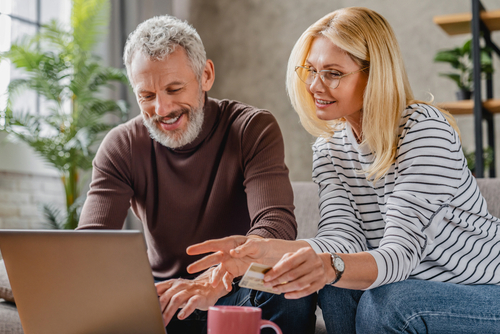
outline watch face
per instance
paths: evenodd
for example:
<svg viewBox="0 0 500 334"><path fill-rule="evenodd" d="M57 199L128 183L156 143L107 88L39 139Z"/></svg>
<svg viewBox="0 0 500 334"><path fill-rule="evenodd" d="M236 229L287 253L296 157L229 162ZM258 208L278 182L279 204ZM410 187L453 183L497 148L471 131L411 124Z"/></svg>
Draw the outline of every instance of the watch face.
<svg viewBox="0 0 500 334"><path fill-rule="evenodd" d="M337 257L336 259L335 257L334 264L335 268L340 272L343 272L344 270L344 264L343 260Z"/></svg>

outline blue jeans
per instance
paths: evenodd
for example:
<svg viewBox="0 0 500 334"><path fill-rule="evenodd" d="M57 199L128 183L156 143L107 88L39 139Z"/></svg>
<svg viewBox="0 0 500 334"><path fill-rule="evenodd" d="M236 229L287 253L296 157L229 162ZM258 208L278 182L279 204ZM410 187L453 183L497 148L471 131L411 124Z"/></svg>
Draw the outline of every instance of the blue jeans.
<svg viewBox="0 0 500 334"><path fill-rule="evenodd" d="M342 289L331 286L325 286L319 293L319 304L322 309L326 327L329 334L340 333L344 334L353 333L477 333L485 334L490 333L500 333L500 286L494 285L466 285L410 279L404 281L390 284L366 291Z"/></svg>
<svg viewBox="0 0 500 334"><path fill-rule="evenodd" d="M317 301L317 295L315 294L296 300L288 300L283 297L283 294L278 295L242 288L233 283L233 291L228 295L219 299L216 305L230 305L258 307L262 309L262 318L272 321L278 325L284 334L313 334L315 330L315 325L316 319L315 312ZM176 314L167 326L167 334L203 334L207 333L206 323L207 321L207 311L196 310L189 317L183 320L179 320ZM266 334L276 333L272 329L266 328L260 332Z"/></svg>

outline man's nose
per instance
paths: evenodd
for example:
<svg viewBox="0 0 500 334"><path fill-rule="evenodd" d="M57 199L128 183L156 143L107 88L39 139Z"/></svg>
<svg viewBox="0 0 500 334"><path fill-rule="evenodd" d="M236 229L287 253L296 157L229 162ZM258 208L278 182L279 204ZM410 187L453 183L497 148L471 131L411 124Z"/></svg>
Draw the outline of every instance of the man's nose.
<svg viewBox="0 0 500 334"><path fill-rule="evenodd" d="M174 108L173 98L169 96L162 94L158 94L156 99L155 106L155 113L159 116L166 116L171 113Z"/></svg>

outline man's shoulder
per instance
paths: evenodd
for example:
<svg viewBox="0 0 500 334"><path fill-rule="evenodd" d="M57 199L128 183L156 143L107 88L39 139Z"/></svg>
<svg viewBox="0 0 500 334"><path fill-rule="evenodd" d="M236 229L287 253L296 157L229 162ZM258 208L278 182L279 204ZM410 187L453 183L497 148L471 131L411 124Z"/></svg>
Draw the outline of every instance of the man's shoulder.
<svg viewBox="0 0 500 334"><path fill-rule="evenodd" d="M224 99L219 100L217 99L209 98L210 103L217 104L223 118L229 120L236 126L247 126L251 123L256 123L251 120L259 119L257 123L263 124L276 123L276 120L270 111L247 104L236 100Z"/></svg>
<svg viewBox="0 0 500 334"><path fill-rule="evenodd" d="M131 145L139 145L146 144L150 143L150 137L148 132L142 121L142 116L140 115L135 117L124 123L118 125L109 131L103 141L102 145L107 146L117 146L123 148L130 148Z"/></svg>
<svg viewBox="0 0 500 334"><path fill-rule="evenodd" d="M146 127L144 126L141 114L123 123L118 125L111 129L108 135L118 137L130 137L135 139L139 139L139 137L149 137L148 132Z"/></svg>

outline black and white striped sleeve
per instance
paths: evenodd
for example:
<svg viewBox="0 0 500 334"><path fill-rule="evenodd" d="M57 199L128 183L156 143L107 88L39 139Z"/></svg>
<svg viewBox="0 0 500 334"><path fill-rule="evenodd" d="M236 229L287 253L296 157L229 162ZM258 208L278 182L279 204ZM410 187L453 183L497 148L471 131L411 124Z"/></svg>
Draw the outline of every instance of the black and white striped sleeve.
<svg viewBox="0 0 500 334"><path fill-rule="evenodd" d="M406 279L426 255L431 244L445 223L444 216L449 203L453 199L460 184L463 168L462 163L463 157L459 138L457 134L439 111L427 106L429 110L425 114L417 110L409 117L404 127L398 146L395 167L396 173L394 191L388 198L386 205L387 210L385 221L386 225L383 237L377 249L368 251L374 256L377 263L378 271L378 277L370 288Z"/></svg>
<svg viewBox="0 0 500 334"><path fill-rule="evenodd" d="M318 231L315 238L306 240L313 248L318 253L328 252L333 253L355 253L367 250L365 235L360 227L359 220L353 207L349 195L336 172L335 165L324 140L319 139L313 147L313 181L319 185L319 200L320 220L318 226Z"/></svg>

